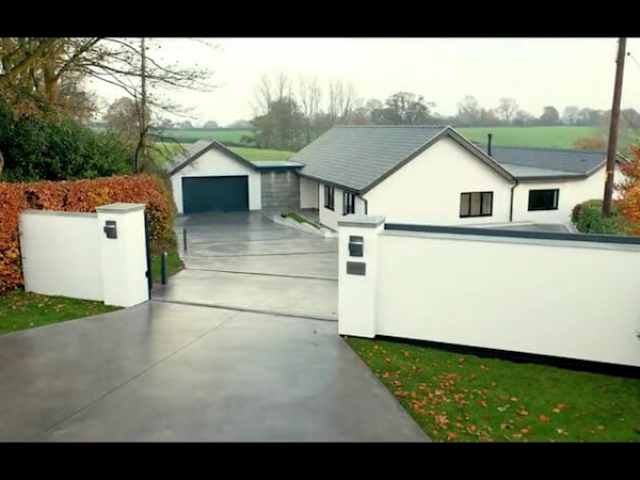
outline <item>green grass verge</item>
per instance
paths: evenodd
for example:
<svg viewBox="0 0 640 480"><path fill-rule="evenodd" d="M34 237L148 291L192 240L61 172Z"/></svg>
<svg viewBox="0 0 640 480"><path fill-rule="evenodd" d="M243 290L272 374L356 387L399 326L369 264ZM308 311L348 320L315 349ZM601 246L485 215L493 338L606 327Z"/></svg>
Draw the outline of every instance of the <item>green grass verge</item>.
<svg viewBox="0 0 640 480"><path fill-rule="evenodd" d="M180 271L183 267L182 263L177 251L167 251L167 259L168 275L172 275ZM161 278L161 255L152 255L152 277L155 282L159 282Z"/></svg>
<svg viewBox="0 0 640 480"><path fill-rule="evenodd" d="M348 338L347 342L369 366L415 420L434 441L557 442L636 442L640 441L640 380L567 370L555 367L484 358L395 342Z"/></svg>
<svg viewBox="0 0 640 480"><path fill-rule="evenodd" d="M22 290L14 290L0 295L0 334L8 333L64 321L110 312L120 309L120 307L108 306L100 302L56 296L48 296L32 293L27 293Z"/></svg>
<svg viewBox="0 0 640 480"><path fill-rule="evenodd" d="M304 217L295 212L288 212L290 213L283 214L284 218L290 218L294 220L299 223L306 223L318 229L320 227L314 223L310 221Z"/></svg>

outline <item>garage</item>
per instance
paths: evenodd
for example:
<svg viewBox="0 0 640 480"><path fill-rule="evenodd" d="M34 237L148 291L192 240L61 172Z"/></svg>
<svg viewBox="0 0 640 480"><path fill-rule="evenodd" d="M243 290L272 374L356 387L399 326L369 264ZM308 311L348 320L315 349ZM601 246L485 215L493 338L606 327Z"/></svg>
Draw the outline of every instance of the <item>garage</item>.
<svg viewBox="0 0 640 480"><path fill-rule="evenodd" d="M300 194L299 179L296 172L305 165L301 163L286 161L259 161L251 162L230 150L219 142L199 140L177 155L163 167L170 179L173 197L179 214L192 214L212 212L236 212L261 210L282 211L296 210L300 205Z"/></svg>
<svg viewBox="0 0 640 480"><path fill-rule="evenodd" d="M248 176L222 176L200 177L182 177L182 186L183 206L185 214L210 212L226 212L247 211L249 207Z"/></svg>

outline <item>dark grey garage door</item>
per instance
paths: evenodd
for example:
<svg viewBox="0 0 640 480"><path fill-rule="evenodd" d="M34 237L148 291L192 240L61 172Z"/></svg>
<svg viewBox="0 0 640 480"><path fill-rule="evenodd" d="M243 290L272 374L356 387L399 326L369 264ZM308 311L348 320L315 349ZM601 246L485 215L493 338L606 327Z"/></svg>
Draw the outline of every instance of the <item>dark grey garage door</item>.
<svg viewBox="0 0 640 480"><path fill-rule="evenodd" d="M220 211L244 211L248 210L248 176L227 176L225 177L182 177L182 184L184 214Z"/></svg>

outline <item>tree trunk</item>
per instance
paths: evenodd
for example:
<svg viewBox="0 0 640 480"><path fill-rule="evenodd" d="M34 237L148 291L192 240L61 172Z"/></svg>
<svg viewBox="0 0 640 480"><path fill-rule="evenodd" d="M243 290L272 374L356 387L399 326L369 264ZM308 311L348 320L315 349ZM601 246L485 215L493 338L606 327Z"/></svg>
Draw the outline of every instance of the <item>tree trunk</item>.
<svg viewBox="0 0 640 480"><path fill-rule="evenodd" d="M2 174L4 162L1 150L0 153L0 181L2 177Z"/></svg>

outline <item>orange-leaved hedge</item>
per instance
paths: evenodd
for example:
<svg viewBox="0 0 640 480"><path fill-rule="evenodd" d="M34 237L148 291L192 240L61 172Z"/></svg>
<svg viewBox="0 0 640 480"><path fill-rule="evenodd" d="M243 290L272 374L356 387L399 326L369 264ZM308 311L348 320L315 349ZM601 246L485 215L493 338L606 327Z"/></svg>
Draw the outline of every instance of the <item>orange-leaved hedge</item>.
<svg viewBox="0 0 640 480"><path fill-rule="evenodd" d="M170 191L159 177L145 175L113 177L72 181L44 181L29 183L0 183L0 292L17 288L24 284L20 264L19 236L18 232L20 212L25 209L36 209L81 212L94 212L97 207L115 202L144 203L149 216L150 241L154 250L161 248L163 242L170 242L173 237L173 222L176 211Z"/></svg>

